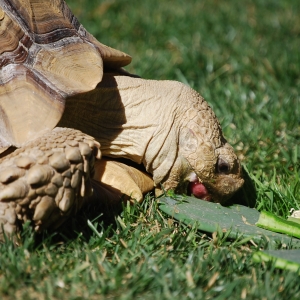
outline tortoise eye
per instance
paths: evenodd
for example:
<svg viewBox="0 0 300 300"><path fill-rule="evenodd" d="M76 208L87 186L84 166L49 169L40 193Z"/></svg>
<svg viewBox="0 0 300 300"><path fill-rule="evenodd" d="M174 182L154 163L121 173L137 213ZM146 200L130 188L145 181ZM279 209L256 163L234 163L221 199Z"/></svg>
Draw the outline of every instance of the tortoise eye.
<svg viewBox="0 0 300 300"><path fill-rule="evenodd" d="M219 158L217 162L217 172L220 173L229 173L230 169L230 167L229 163L225 160L221 158Z"/></svg>

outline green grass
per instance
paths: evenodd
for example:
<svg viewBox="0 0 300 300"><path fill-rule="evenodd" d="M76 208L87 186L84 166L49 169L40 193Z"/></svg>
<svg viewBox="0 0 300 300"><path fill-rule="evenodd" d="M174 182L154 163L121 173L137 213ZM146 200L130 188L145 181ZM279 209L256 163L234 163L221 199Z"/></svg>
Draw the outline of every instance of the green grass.
<svg viewBox="0 0 300 300"><path fill-rule="evenodd" d="M221 123L226 137L235 149L254 182L256 188L257 208L267 210L283 217L287 216L290 208L300 209L299 159L300 155L300 2L290 0L261 0L229 1L205 0L168 1L156 0L133 1L117 0L105 1L77 0L68 3L85 27L103 43L128 53L134 58L127 70L148 79L174 79L188 84L202 94L213 108ZM257 264L252 262L251 255L260 245L228 240L219 235L207 236L193 228L189 228L170 219L158 211L155 199L149 196L141 206L126 207L116 222L104 221L100 218L92 220L98 216L94 209L89 208L66 224L61 232L45 235L34 240L29 228L24 231L24 244L15 249L10 241L0 245L0 299L300 299L299 278L293 272L276 270L273 264ZM94 229L87 225L87 217L93 223Z"/></svg>

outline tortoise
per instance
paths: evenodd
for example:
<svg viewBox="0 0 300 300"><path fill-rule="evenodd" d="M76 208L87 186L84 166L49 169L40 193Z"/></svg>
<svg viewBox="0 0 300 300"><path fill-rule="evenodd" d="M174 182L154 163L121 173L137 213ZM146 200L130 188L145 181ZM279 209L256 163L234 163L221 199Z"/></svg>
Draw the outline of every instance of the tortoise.
<svg viewBox="0 0 300 300"><path fill-rule="evenodd" d="M127 195L126 200L142 201L143 194L155 188L156 196L171 188L179 193L190 193L204 200L224 203L244 184L241 165L233 149L224 138L220 124L209 105L197 92L180 82L147 80L126 72L123 67L131 62L131 56L100 43L81 25L63 0L54 0L50 2L27 0L0 0L0 210L0 223L3 229L0 239L4 239L4 234L14 236L24 221L31 221L37 233L47 228L56 228L92 200L120 203L122 194ZM120 158L143 167L144 171L126 164Z"/></svg>

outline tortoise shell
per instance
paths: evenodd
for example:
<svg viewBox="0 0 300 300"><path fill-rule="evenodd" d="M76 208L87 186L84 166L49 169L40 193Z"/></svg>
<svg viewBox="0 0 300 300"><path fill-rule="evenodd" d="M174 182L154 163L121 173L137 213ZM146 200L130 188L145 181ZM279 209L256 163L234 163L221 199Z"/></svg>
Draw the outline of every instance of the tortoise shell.
<svg viewBox="0 0 300 300"><path fill-rule="evenodd" d="M85 92L94 89L101 80L103 75L103 65L112 68L119 68L131 63L131 57L124 53L99 43L91 34L90 35L74 16L64 0L47 1L43 0L36 1L28 0L0 0L0 7L0 153L12 145L19 147L24 143L33 139L54 128L60 119L64 111L66 98L72 95Z"/></svg>

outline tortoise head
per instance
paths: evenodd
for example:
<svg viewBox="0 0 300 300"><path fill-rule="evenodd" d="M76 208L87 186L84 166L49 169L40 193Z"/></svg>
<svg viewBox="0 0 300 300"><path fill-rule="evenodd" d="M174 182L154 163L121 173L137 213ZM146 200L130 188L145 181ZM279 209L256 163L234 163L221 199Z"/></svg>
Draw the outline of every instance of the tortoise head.
<svg viewBox="0 0 300 300"><path fill-rule="evenodd" d="M166 190L171 188L180 193L190 193L199 198L210 201L223 203L228 199L243 185L244 181L242 177L242 168L238 159L233 149L227 142L223 136L220 124L211 108L198 93L189 91L189 96L184 103L184 107L181 108L182 117L182 121L179 127L179 141L177 158L171 170L162 182Z"/></svg>
<svg viewBox="0 0 300 300"><path fill-rule="evenodd" d="M244 181L242 177L242 169L240 163L231 146L226 142L217 148L213 143L207 141L205 142L197 140L197 146L194 152L187 152L183 150L181 154L181 159L186 161L184 171L182 178L186 190L190 193L199 198L209 201L224 203L243 185Z"/></svg>

